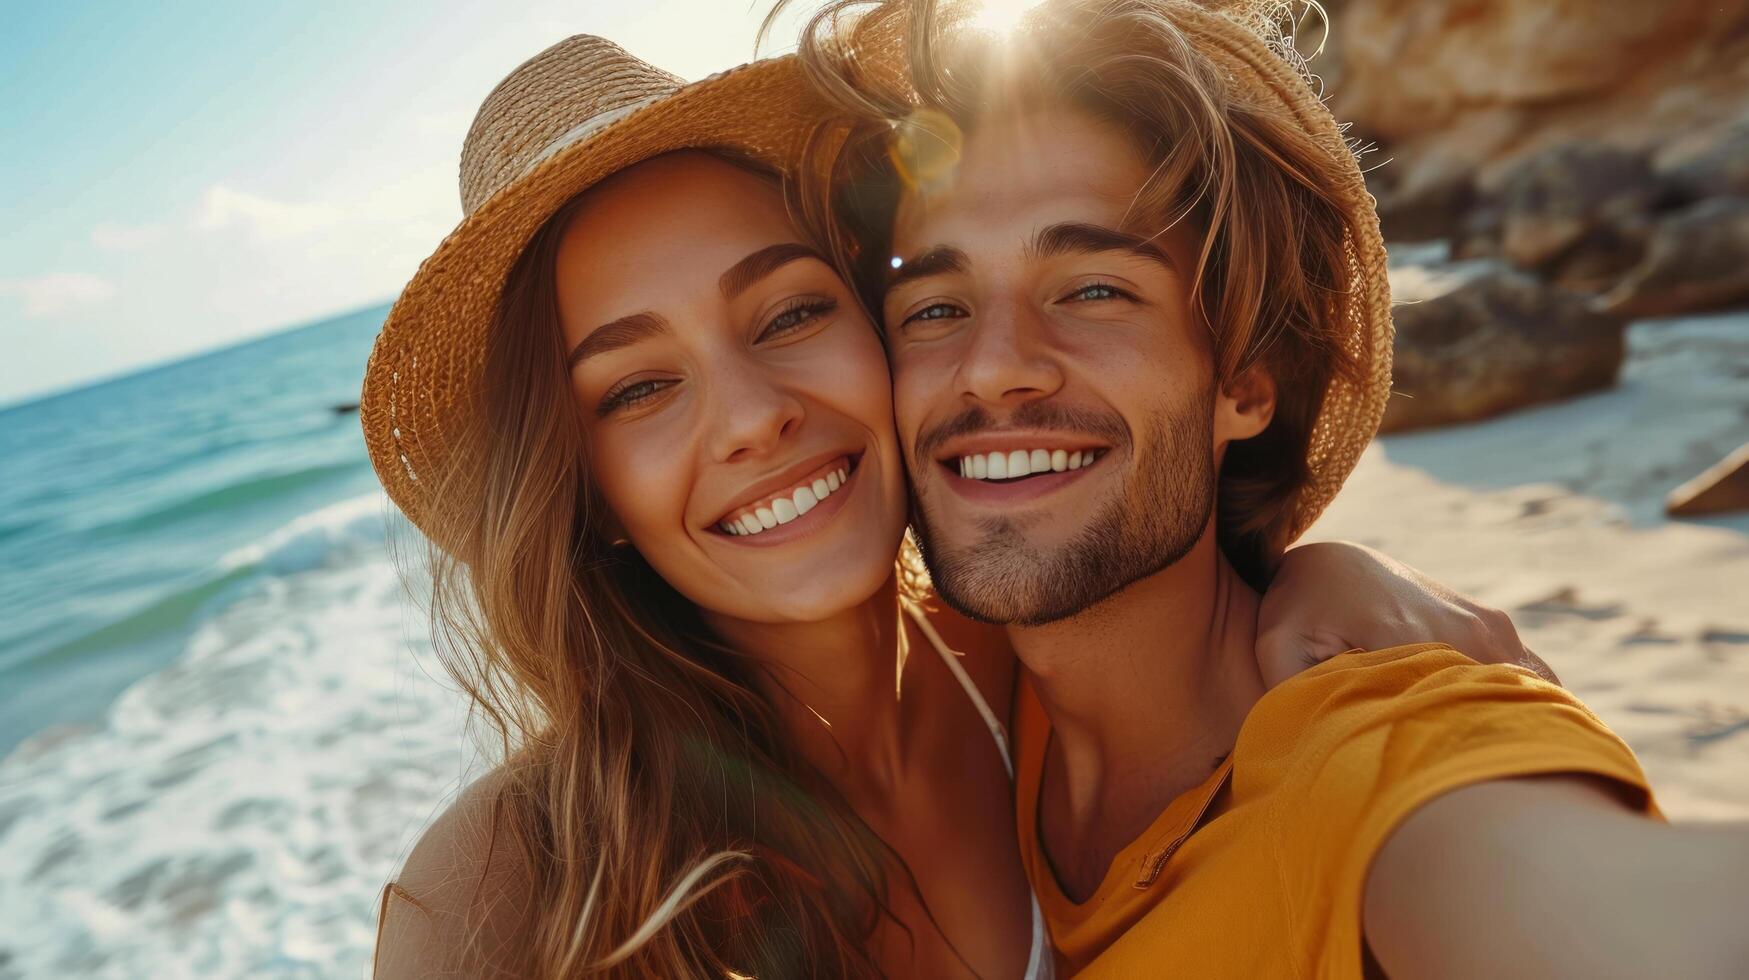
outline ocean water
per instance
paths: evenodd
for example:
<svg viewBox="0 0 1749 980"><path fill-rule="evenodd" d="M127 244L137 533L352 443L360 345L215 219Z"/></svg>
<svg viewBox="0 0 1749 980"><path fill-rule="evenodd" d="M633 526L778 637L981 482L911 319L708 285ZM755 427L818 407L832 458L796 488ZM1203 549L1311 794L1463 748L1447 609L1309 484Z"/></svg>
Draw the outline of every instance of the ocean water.
<svg viewBox="0 0 1749 980"><path fill-rule="evenodd" d="M393 511L371 473L355 413L335 410L356 401L366 356L387 308L378 307L0 411L0 977L322 977L367 975L377 894L421 826L468 768L461 698L445 686L386 551L385 532Z"/></svg>

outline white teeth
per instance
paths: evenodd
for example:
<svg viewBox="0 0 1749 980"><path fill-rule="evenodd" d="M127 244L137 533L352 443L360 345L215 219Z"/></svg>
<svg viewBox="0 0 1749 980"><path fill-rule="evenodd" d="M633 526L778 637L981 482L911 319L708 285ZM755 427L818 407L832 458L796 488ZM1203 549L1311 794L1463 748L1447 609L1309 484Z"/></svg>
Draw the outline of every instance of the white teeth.
<svg viewBox="0 0 1749 980"><path fill-rule="evenodd" d="M1010 479L1051 472L1063 472L1091 464L1100 455L1098 450L1075 451L1034 449L969 455L959 457L958 466L961 477L969 479Z"/></svg>
<svg viewBox="0 0 1749 980"><path fill-rule="evenodd" d="M757 534L781 524L786 524L809 512L828 496L844 485L848 478L848 467L841 467L792 490L788 495L779 495L751 511L723 521L717 526L725 533L737 536Z"/></svg>

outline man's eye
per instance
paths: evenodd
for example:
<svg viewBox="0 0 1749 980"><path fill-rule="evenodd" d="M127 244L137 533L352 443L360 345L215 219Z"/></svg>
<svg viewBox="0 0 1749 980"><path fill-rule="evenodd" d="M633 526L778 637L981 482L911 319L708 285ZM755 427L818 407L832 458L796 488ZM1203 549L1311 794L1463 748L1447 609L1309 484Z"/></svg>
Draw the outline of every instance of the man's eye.
<svg viewBox="0 0 1749 980"><path fill-rule="evenodd" d="M758 336L758 340L763 341L777 338L792 332L825 315L836 309L837 301L829 299L800 300L775 315Z"/></svg>
<svg viewBox="0 0 1749 980"><path fill-rule="evenodd" d="M1094 283L1079 288L1066 297L1065 301L1093 301L1111 299L1134 299L1132 295L1109 284L1101 283Z"/></svg>
<svg viewBox="0 0 1749 980"><path fill-rule="evenodd" d="M648 400L676 382L670 380L641 380L611 389L603 398L597 410L598 416L605 416Z"/></svg>
<svg viewBox="0 0 1749 980"><path fill-rule="evenodd" d="M934 303L912 314L902 321L901 326L923 321L962 318L968 315L960 308L948 303Z"/></svg>

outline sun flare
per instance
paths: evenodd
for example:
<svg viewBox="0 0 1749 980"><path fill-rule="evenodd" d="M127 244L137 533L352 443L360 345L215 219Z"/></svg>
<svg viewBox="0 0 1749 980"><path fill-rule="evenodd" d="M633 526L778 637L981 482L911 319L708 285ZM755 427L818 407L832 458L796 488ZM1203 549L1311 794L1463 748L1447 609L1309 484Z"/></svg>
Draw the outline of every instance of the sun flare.
<svg viewBox="0 0 1749 980"><path fill-rule="evenodd" d="M1039 5L1043 0L983 0L978 11L971 19L972 26L976 29L1002 35L1011 33L1018 28L1031 9Z"/></svg>

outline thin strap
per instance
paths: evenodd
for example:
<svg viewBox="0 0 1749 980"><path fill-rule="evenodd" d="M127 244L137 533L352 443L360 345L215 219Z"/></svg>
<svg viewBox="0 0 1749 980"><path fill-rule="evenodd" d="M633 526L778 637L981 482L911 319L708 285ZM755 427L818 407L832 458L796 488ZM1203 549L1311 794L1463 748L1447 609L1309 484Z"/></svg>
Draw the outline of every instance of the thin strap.
<svg viewBox="0 0 1749 980"><path fill-rule="evenodd" d="M975 684L959 662L959 655L948 647L920 608L911 600L902 600L902 606L936 650L950 671L960 684L985 722L997 743L1004 766L1011 779L1014 774L1005 727L991 708Z"/></svg>
<svg viewBox="0 0 1749 980"><path fill-rule="evenodd" d="M1004 766L1012 781L1014 771L1005 727L992 710L980 691L959 662L959 655L949 648L918 605L910 600L901 598L901 604L956 678L988 726L996 743ZM1031 940L1024 980L1054 980L1055 970L1047 928L1038 901L1028 888L1031 917Z"/></svg>

